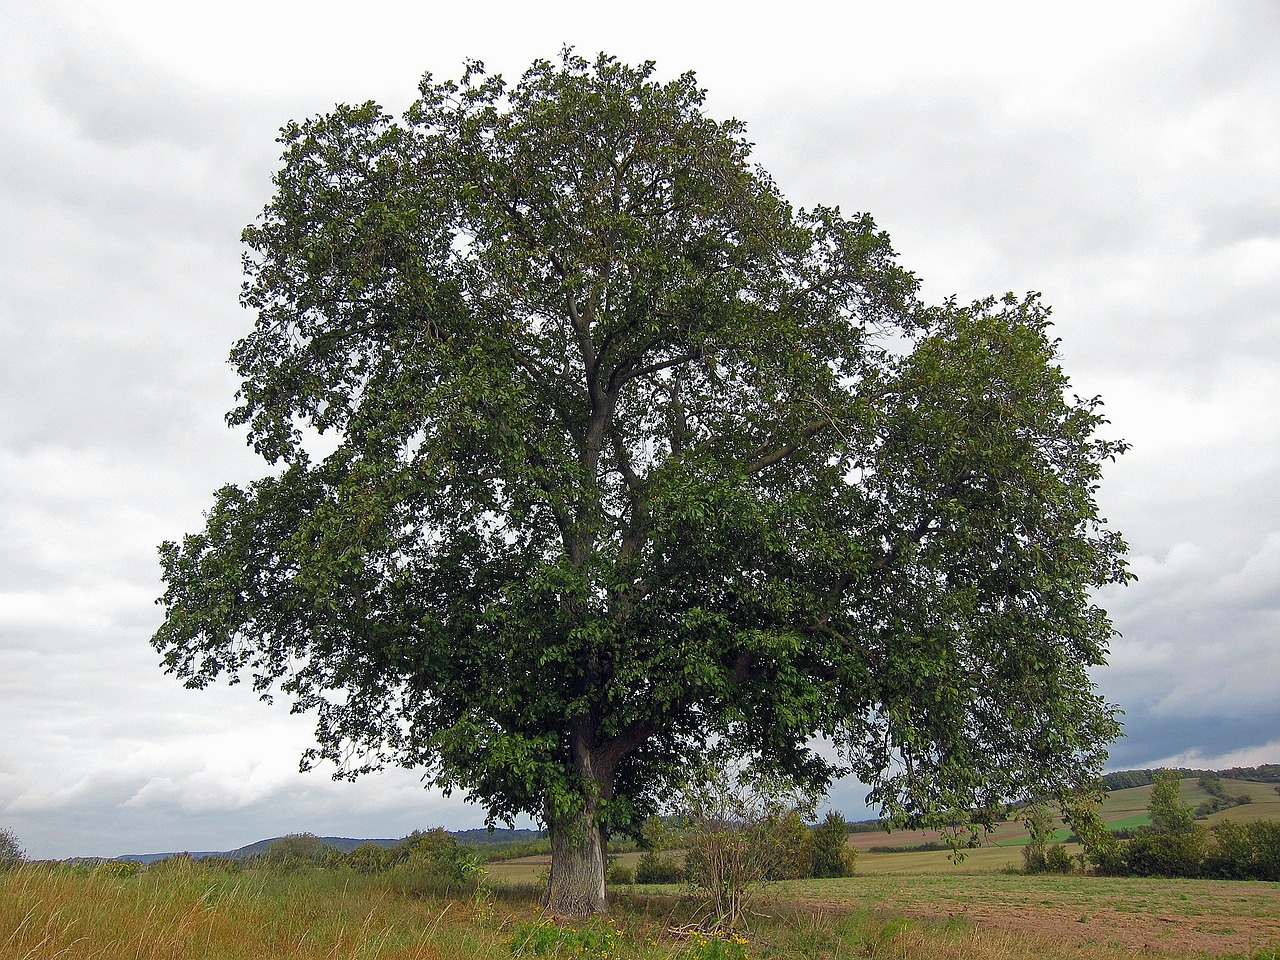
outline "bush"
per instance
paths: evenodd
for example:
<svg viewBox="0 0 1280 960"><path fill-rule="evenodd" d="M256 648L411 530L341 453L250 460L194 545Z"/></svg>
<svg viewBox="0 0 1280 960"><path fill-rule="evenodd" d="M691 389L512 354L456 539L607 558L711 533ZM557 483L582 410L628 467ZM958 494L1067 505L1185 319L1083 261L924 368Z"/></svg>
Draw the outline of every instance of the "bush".
<svg viewBox="0 0 1280 960"><path fill-rule="evenodd" d="M338 849L310 833L300 833L285 836L273 841L257 859L261 863L277 870L289 872L308 867L330 866L342 861L342 854Z"/></svg>
<svg viewBox="0 0 1280 960"><path fill-rule="evenodd" d="M1176 834L1144 833L1129 841L1125 849L1125 860L1129 874L1141 876L1176 877L1196 877L1201 875L1204 861L1208 848L1208 833L1203 826L1195 825L1194 829Z"/></svg>
<svg viewBox="0 0 1280 960"><path fill-rule="evenodd" d="M1028 832L1028 841L1022 849L1025 873L1041 873L1047 870L1047 856L1048 840L1054 829L1052 812L1043 804L1036 802L1027 805L1020 813L1020 817L1024 822Z"/></svg>
<svg viewBox="0 0 1280 960"><path fill-rule="evenodd" d="M442 887L446 891L477 887L484 878L484 869L479 856L461 844L441 827L424 832L415 831L402 840L395 853L395 861L404 865L406 869L419 873L433 885Z"/></svg>
<svg viewBox="0 0 1280 960"><path fill-rule="evenodd" d="M757 850L756 855L762 857L763 879L770 880L801 879L814 876L814 852L812 835L799 810L793 808L768 817L754 829L754 844Z"/></svg>
<svg viewBox="0 0 1280 960"><path fill-rule="evenodd" d="M368 874L377 873L387 870L396 862L398 855L397 851L380 844L369 842L358 846L345 855L343 862L346 866L360 873Z"/></svg>
<svg viewBox="0 0 1280 960"><path fill-rule="evenodd" d="M1205 876L1223 879L1245 879L1271 881L1280 881L1280 823L1261 821L1242 824L1227 820L1215 826L1213 841L1203 863Z"/></svg>
<svg viewBox="0 0 1280 960"><path fill-rule="evenodd" d="M635 870L629 865L621 863L611 858L608 867L606 877L606 883L613 885L632 885L635 881Z"/></svg>
<svg viewBox="0 0 1280 960"><path fill-rule="evenodd" d="M714 925L725 930L744 924L746 904L764 880L797 875L797 868L812 871L812 843L800 810L812 810L812 802L789 781L746 766L710 764L685 788L682 799L688 849L685 862L687 880ZM788 859L800 861L788 865Z"/></svg>
<svg viewBox="0 0 1280 960"><path fill-rule="evenodd" d="M1044 871L1048 873L1066 874L1072 872L1074 866L1073 859L1063 843L1054 843L1047 849L1044 860Z"/></svg>
<svg viewBox="0 0 1280 960"><path fill-rule="evenodd" d="M11 830L6 828L0 831L0 869L9 869L25 861L26 856L17 837Z"/></svg>
<svg viewBox="0 0 1280 960"><path fill-rule="evenodd" d="M1214 840L1204 865L1205 876L1220 879L1245 879L1249 877L1249 868L1253 859L1253 851L1250 833L1247 826L1226 819L1214 828Z"/></svg>
<svg viewBox="0 0 1280 960"><path fill-rule="evenodd" d="M812 832L813 848L813 866L812 875L817 878L854 876L857 851L848 846L848 825L843 815L831 810L822 823L815 827Z"/></svg>
<svg viewBox="0 0 1280 960"><path fill-rule="evenodd" d="M637 864L634 875L636 883L645 884L683 883L686 876L686 867L672 859L662 857L655 851L645 851Z"/></svg>

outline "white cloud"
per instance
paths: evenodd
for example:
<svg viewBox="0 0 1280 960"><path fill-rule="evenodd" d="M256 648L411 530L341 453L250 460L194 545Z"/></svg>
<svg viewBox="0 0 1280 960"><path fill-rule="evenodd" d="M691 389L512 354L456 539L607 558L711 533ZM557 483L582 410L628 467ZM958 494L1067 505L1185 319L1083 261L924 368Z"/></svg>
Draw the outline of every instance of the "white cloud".
<svg viewBox="0 0 1280 960"><path fill-rule="evenodd" d="M1280 762L1280 740L1272 740L1264 744L1246 747L1215 755L1207 756L1198 749L1191 750L1158 760L1150 765L1154 768L1164 767L1209 770L1218 770L1236 767L1249 767Z"/></svg>

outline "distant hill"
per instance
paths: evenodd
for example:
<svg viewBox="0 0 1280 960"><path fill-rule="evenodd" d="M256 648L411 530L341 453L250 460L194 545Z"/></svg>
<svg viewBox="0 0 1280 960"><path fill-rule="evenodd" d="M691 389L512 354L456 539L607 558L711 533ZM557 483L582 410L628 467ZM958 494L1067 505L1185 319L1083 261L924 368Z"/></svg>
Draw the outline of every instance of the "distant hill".
<svg viewBox="0 0 1280 960"><path fill-rule="evenodd" d="M532 829L474 828L460 831L448 831L459 843L473 845L514 843L536 840L545 836L545 832ZM263 853L273 843L282 838L275 837L265 839L228 851L183 851L196 859L215 856L237 859L247 859ZM336 837L320 837L320 841L346 853L367 842L386 847L395 847L401 839L363 839ZM164 853L126 854L114 859L147 863L178 855L178 851Z"/></svg>
<svg viewBox="0 0 1280 960"><path fill-rule="evenodd" d="M1280 764L1266 764L1254 767L1238 767L1216 770L1177 768L1181 778L1197 778L1205 776L1215 776L1228 780L1268 783L1280 783ZM1120 771L1104 774L1102 778L1103 787L1109 791L1119 790L1142 786L1149 786L1154 780L1155 769L1138 769Z"/></svg>

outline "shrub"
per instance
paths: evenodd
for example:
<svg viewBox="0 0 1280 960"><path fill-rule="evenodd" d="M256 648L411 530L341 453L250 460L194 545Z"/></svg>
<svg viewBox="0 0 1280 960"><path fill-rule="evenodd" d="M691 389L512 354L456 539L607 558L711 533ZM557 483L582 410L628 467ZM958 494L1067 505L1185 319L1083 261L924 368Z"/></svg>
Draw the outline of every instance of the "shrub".
<svg viewBox="0 0 1280 960"><path fill-rule="evenodd" d="M1253 857L1252 840L1247 826L1230 820L1224 820L1214 828L1214 840L1204 865L1205 876L1221 879L1246 879L1249 875L1249 870Z"/></svg>
<svg viewBox="0 0 1280 960"><path fill-rule="evenodd" d="M629 865L619 862L615 859L611 859L608 865L606 880L610 885L632 885L635 881L635 870Z"/></svg>
<svg viewBox="0 0 1280 960"><path fill-rule="evenodd" d="M1255 849L1255 879L1280 882L1280 823L1269 821L1254 821L1249 826Z"/></svg>
<svg viewBox="0 0 1280 960"><path fill-rule="evenodd" d="M259 862L278 870L289 872L307 867L328 866L341 861L342 855L336 848L310 833L300 833L285 836L273 841L259 857Z"/></svg>
<svg viewBox="0 0 1280 960"><path fill-rule="evenodd" d="M856 851L848 846L848 826L843 814L830 810L822 823L815 827L812 832L813 850L813 876L819 878L852 876L855 872L856 858Z"/></svg>
<svg viewBox="0 0 1280 960"><path fill-rule="evenodd" d="M1270 881L1280 881L1280 823L1261 821L1241 824L1228 820L1215 826L1213 841L1203 863L1205 876L1224 879L1246 879Z"/></svg>
<svg viewBox="0 0 1280 960"><path fill-rule="evenodd" d="M643 853L636 867L634 876L636 883L646 884L683 883L686 876L686 867L672 859L662 857L655 851L650 850Z"/></svg>
<svg viewBox="0 0 1280 960"><path fill-rule="evenodd" d="M370 842L359 845L345 855L342 863L360 873L370 874L385 871L395 863L398 855L397 851L380 844Z"/></svg>
<svg viewBox="0 0 1280 960"><path fill-rule="evenodd" d="M1130 874L1143 876L1182 877L1196 877L1202 873L1204 860L1208 849L1208 833L1203 826L1196 824L1191 830L1174 834L1163 834L1152 832L1138 835L1128 843L1125 849L1125 861Z"/></svg>
<svg viewBox="0 0 1280 960"><path fill-rule="evenodd" d="M7 869L18 865L26 859L25 851L23 850L17 837L11 830L6 828L0 831L0 869Z"/></svg>
<svg viewBox="0 0 1280 960"><path fill-rule="evenodd" d="M426 831L415 831L402 840L394 855L395 860L411 873L415 873L431 887L448 891L478 887L485 875L484 868L478 855L461 844L441 827Z"/></svg>
<svg viewBox="0 0 1280 960"><path fill-rule="evenodd" d="M1045 854L1048 836L1052 831L1051 819L1048 809L1040 803L1031 803L1020 814L1028 832L1028 840L1021 850L1024 863L1024 873L1039 873L1045 870Z"/></svg>
<svg viewBox="0 0 1280 960"><path fill-rule="evenodd" d="M710 764L685 789L682 800L687 832L686 877L716 928L732 928L744 924L746 904L763 880L797 874L786 865L786 858L804 858L811 840L800 810L812 810L812 801L800 795L794 784L749 767ZM811 846L800 866L812 869Z"/></svg>
<svg viewBox="0 0 1280 960"><path fill-rule="evenodd" d="M805 824L800 810L793 808L768 817L754 829L754 844L757 848L756 855L762 858L763 878L768 880L801 879L811 877L814 872L814 852L811 832Z"/></svg>
<svg viewBox="0 0 1280 960"><path fill-rule="evenodd" d="M1072 872L1074 866L1073 859L1063 843L1055 843L1048 847L1044 859L1044 871L1049 873L1066 874Z"/></svg>

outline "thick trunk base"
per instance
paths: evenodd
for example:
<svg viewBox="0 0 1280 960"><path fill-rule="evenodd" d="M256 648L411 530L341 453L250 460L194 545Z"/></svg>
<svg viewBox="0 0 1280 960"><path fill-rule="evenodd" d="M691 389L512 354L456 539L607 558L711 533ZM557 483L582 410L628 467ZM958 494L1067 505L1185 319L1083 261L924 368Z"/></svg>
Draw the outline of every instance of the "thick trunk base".
<svg viewBox="0 0 1280 960"><path fill-rule="evenodd" d="M585 811L577 816L560 819L550 825L552 855L549 887L545 904L546 911L554 916L585 917L606 912L604 843L601 830L595 823L594 811Z"/></svg>

